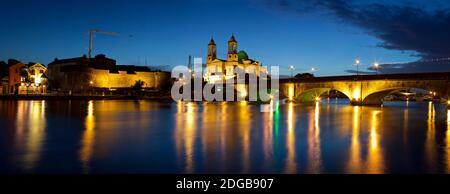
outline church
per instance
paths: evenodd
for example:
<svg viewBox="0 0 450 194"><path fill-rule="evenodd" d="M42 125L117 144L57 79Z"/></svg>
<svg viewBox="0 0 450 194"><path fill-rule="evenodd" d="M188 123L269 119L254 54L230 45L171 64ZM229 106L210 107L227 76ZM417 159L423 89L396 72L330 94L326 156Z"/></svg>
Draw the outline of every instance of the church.
<svg viewBox="0 0 450 194"><path fill-rule="evenodd" d="M237 42L233 34L228 42L228 52L226 60L217 58L217 51L215 42L212 37L208 45L208 52L207 57L206 70L204 78L207 83L211 83L222 82L226 80L235 78L234 68L240 68L246 71L246 73L252 74L253 73L260 77L260 73L266 71L266 69L262 67L260 62L250 59L249 58L246 52L242 50L238 52Z"/></svg>

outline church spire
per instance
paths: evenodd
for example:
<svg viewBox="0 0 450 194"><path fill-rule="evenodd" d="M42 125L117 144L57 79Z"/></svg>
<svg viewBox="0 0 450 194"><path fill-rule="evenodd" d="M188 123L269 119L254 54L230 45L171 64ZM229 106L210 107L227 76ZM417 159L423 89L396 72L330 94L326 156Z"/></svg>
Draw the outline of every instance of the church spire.
<svg viewBox="0 0 450 194"><path fill-rule="evenodd" d="M233 42L237 43L237 42L234 36L234 33L232 33L232 35L229 41L229 42Z"/></svg>
<svg viewBox="0 0 450 194"><path fill-rule="evenodd" d="M209 43L209 45L215 45L215 42L212 36L211 39Z"/></svg>
<svg viewBox="0 0 450 194"><path fill-rule="evenodd" d="M208 51L207 62L211 62L217 58L216 53L216 45L214 40L212 36L211 39L208 45Z"/></svg>

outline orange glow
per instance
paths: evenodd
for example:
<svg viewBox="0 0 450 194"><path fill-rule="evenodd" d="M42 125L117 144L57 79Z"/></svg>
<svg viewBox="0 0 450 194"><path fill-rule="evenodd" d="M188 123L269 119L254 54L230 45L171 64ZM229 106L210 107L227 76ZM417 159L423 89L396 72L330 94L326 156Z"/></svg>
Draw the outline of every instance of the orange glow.
<svg viewBox="0 0 450 194"><path fill-rule="evenodd" d="M353 91L353 96L352 96L354 100L360 100L361 96L360 95L360 89L356 89L354 90Z"/></svg>
<svg viewBox="0 0 450 194"><path fill-rule="evenodd" d="M293 101L294 99L294 84L290 83L289 85L288 83L288 97L289 101Z"/></svg>
<svg viewBox="0 0 450 194"><path fill-rule="evenodd" d="M177 112L175 120L175 132L174 137L177 156L177 161L183 163L185 173L194 173L195 154L194 150L195 144L197 125L197 120L198 116L196 110L197 104L193 102L181 102L181 101L177 103Z"/></svg>
<svg viewBox="0 0 450 194"><path fill-rule="evenodd" d="M360 107L358 106L354 106L353 109L353 118L352 122L353 126L352 128L351 143L349 158L349 162L347 166L347 169L348 167L350 173L362 173L361 149L360 140L359 141L360 136Z"/></svg>
<svg viewBox="0 0 450 194"><path fill-rule="evenodd" d="M316 102L314 111L310 112L308 118L309 116L309 121L308 126L309 126L307 134L307 139L308 151L307 158L308 156L308 161L312 161L307 166L308 173L320 173L322 168L321 150L320 139L320 107L320 103Z"/></svg>
<svg viewBox="0 0 450 194"><path fill-rule="evenodd" d="M287 128L286 145L287 151L286 162L285 173L292 174L296 173L297 171L296 157L295 136L295 120L294 113L293 104L292 102L288 104L287 121Z"/></svg>
<svg viewBox="0 0 450 194"><path fill-rule="evenodd" d="M378 117L381 112L382 111L373 111L372 114L371 124L370 135L370 140L368 156L367 161L367 173L374 174L380 174L384 172L384 162L383 155L381 149L379 145L378 133L379 129L379 122Z"/></svg>
<svg viewBox="0 0 450 194"><path fill-rule="evenodd" d="M251 139L250 141L251 129L252 129L250 121L248 118L251 117L251 113L248 106L240 106L238 109L238 113L239 127L240 133L242 140L242 167L243 165L242 173L248 173L250 170L250 157L251 149L250 151L251 145Z"/></svg>
<svg viewBox="0 0 450 194"><path fill-rule="evenodd" d="M318 102L322 99L319 97L315 97L315 101Z"/></svg>
<svg viewBox="0 0 450 194"><path fill-rule="evenodd" d="M432 162L437 160L438 155L437 150L436 138L435 117L436 111L435 113L435 108L433 102L430 101L428 104L428 116L427 123L428 123L427 127L425 143L425 153L427 165L433 171L437 170L436 169L436 165Z"/></svg>
<svg viewBox="0 0 450 194"><path fill-rule="evenodd" d="M87 115L85 121L85 130L83 134L81 142L82 146L80 152L80 161L82 162L83 172L88 174L89 170L89 162L91 161L93 153L93 148L95 136L95 127L94 108L94 104L92 100L88 102L87 113Z"/></svg>
<svg viewBox="0 0 450 194"><path fill-rule="evenodd" d="M446 156L446 160L447 168L446 166L447 173L450 173L450 109L448 109L447 112L447 129L445 139L446 148L445 151Z"/></svg>
<svg viewBox="0 0 450 194"><path fill-rule="evenodd" d="M19 148L24 150L24 153L20 157L20 164L25 171L31 171L35 169L41 159L41 155L43 144L42 144L45 140L45 130L46 126L45 111L45 101L17 101L18 105L17 115L16 122L17 130L16 135Z"/></svg>

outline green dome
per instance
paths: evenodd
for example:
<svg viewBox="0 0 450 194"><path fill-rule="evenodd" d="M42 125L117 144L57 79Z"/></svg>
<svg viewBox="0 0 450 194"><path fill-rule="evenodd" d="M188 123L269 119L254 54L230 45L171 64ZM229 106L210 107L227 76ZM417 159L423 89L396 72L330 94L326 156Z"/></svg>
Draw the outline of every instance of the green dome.
<svg viewBox="0 0 450 194"><path fill-rule="evenodd" d="M242 50L238 52L238 58L239 62L242 62L244 60L248 60L249 59L248 54L244 51Z"/></svg>

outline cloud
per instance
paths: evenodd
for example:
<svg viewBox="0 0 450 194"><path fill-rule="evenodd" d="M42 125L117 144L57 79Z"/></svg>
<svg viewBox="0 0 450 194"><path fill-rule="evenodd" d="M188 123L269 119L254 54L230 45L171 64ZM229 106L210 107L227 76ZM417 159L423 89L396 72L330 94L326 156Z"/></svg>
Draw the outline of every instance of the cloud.
<svg viewBox="0 0 450 194"><path fill-rule="evenodd" d="M368 75L375 74L375 72L371 71L363 71L349 70L345 70L346 73L355 74L361 74Z"/></svg>
<svg viewBox="0 0 450 194"><path fill-rule="evenodd" d="M432 72L450 72L450 58L443 58L439 59L435 59L429 60L425 59L413 62L406 63L386 64L381 64L379 70L380 73L411 73ZM368 69L373 70L375 71L376 70L373 67Z"/></svg>
<svg viewBox="0 0 450 194"><path fill-rule="evenodd" d="M446 8L436 9L431 10L409 4L402 5L374 3L368 4L351 4L352 1L336 0L283 0L279 1L267 0L270 5L275 5L283 10L288 10L305 13L316 11L325 13L329 13L335 16L340 20L364 29L368 33L376 37L382 41L378 46L388 49L410 51L414 51L421 54L424 58L448 57L450 54L450 23L450 9Z"/></svg>
<svg viewBox="0 0 450 194"><path fill-rule="evenodd" d="M441 58L445 58L450 56L450 10L448 7L428 6L422 6L414 2L393 4L383 3L361 3L357 4L356 1L332 0L283 0L278 2L276 7L281 8L285 11L292 11L303 14L313 12L325 13L332 16L340 21L347 23L360 28L369 34L377 38L382 42L376 46L391 50L410 51L414 52L424 59ZM397 70L407 66L412 69L411 64L405 64L399 68L394 68L389 65L384 64L385 69ZM418 69L428 69L425 67L419 67L421 64L413 64ZM275 0L266 0L269 4L274 4ZM427 3L436 3L431 1L427 1ZM436 68L441 66L436 65Z"/></svg>

